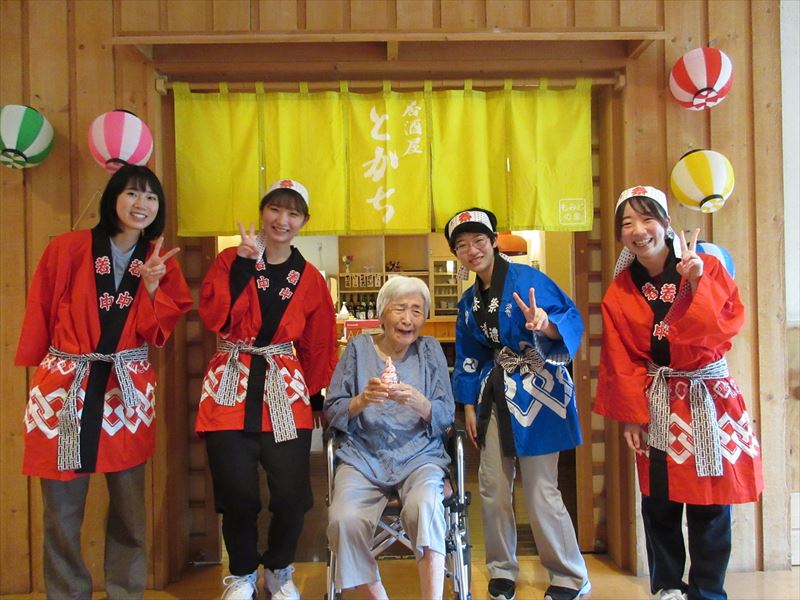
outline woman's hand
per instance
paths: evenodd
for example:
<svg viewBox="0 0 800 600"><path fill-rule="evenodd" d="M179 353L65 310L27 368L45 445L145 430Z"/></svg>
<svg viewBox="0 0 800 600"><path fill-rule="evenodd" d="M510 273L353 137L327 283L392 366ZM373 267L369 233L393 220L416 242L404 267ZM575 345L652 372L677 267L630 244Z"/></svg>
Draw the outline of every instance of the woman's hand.
<svg viewBox="0 0 800 600"><path fill-rule="evenodd" d="M399 383L388 386L388 397L393 400L410 408L422 418L425 422L430 422L432 411L432 407L431 403L419 390L408 384Z"/></svg>
<svg viewBox="0 0 800 600"><path fill-rule="evenodd" d="M348 411L351 418L356 416L362 412L366 407L372 404L382 404L388 397L388 392L389 386L382 383L379 377L373 377L368 381L367 385L362 392L353 398L350 403Z"/></svg>
<svg viewBox="0 0 800 600"><path fill-rule="evenodd" d="M475 406L471 404L464 404L465 418L465 427L467 435L475 448L478 448L477 439L477 419Z"/></svg>
<svg viewBox="0 0 800 600"><path fill-rule="evenodd" d="M535 292L534 288L529 288L529 305L527 305L515 291L513 297L524 316L526 321L526 329L533 331L540 331L546 335L549 339L562 339L557 327L550 322L548 315L544 309L537 307L535 297Z"/></svg>
<svg viewBox="0 0 800 600"><path fill-rule="evenodd" d="M241 241L237 249L237 255L243 258L257 260L261 257L261 252L257 243L257 236L254 224L250 224L249 232L246 232L242 223L237 221L241 237Z"/></svg>
<svg viewBox="0 0 800 600"><path fill-rule="evenodd" d="M645 439L645 435L642 426L639 424L624 423L624 429L623 436L629 448L634 451L638 455L644 455L647 451L647 445Z"/></svg>
<svg viewBox="0 0 800 600"><path fill-rule="evenodd" d="M704 264L696 252L697 241L700 229L699 227L694 229L690 243L688 245L683 230L679 231L679 236L681 252L681 259L676 267L677 272L683 277L689 281L693 292L696 291L700 278L703 274L704 268Z"/></svg>
<svg viewBox="0 0 800 600"><path fill-rule="evenodd" d="M160 253L164 239L162 235L156 240L152 254L147 260L139 269L140 276L150 297L152 298L159 285L160 280L166 273L167 269L165 264L167 260L179 252L181 248L175 248L162 255Z"/></svg>

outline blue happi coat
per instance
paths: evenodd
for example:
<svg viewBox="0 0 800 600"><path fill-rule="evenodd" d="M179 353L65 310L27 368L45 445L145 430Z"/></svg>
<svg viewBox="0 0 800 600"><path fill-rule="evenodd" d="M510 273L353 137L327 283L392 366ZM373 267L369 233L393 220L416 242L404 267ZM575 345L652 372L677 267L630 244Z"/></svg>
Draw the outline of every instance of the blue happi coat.
<svg viewBox="0 0 800 600"><path fill-rule="evenodd" d="M509 262L504 281L493 278L492 287L502 294L486 307L481 307L481 296L474 285L465 291L459 302L456 335L456 359L453 377L453 386L456 401L465 404L478 404L486 381L495 363L495 352L505 345L516 353L523 352L526 347L534 348L545 361L544 369L522 375L519 369L503 373L506 400L509 411L514 444L518 456L541 455L573 448L582 442L572 380L566 368L577 350L583 333L582 319L574 303L549 277L529 266ZM545 310L551 322L557 326L563 340L551 340L543 334L525 329L525 317L512 296L515 290L527 305L530 288L534 288L537 305ZM496 312L499 327L495 329L479 322L481 311ZM495 270L504 258L497 256Z"/></svg>

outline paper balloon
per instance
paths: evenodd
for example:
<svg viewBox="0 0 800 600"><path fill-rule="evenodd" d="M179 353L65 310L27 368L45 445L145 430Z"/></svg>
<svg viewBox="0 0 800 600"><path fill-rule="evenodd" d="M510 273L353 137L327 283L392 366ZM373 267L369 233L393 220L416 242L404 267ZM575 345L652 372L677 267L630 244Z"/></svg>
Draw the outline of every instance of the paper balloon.
<svg viewBox="0 0 800 600"><path fill-rule="evenodd" d="M725 156L712 150L695 150L686 154L677 162L672 171L670 181L672 191L677 200L686 207L706 213L712 213L722 208L734 189L734 172L731 164Z"/></svg>
<svg viewBox="0 0 800 600"><path fill-rule="evenodd" d="M90 152L97 162L110 172L114 172L125 164L145 165L151 156L153 148L153 140L151 132L145 123L135 115L127 111L115 110L101 115L94 120L89 129L88 138Z"/></svg>
<svg viewBox="0 0 800 600"><path fill-rule="evenodd" d="M54 131L48 120L38 111L30 107L21 105L5 105L0 108L0 163L12 169L28 168L40 164L50 153L54 139Z"/></svg>
<svg viewBox="0 0 800 600"><path fill-rule="evenodd" d="M692 50L683 55L675 64L670 72L669 85L673 97L684 107L691 110L701 110L715 106L725 98L731 89L732 81L732 64L728 56L716 48L703 47Z"/></svg>

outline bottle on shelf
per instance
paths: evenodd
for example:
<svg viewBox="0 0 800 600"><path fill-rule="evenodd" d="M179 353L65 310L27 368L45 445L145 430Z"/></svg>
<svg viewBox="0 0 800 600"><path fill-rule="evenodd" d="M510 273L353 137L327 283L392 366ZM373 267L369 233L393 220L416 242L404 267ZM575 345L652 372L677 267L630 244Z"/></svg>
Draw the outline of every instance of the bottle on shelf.
<svg viewBox="0 0 800 600"><path fill-rule="evenodd" d="M372 297L370 297L367 308L367 319L372 319L376 318L376 307Z"/></svg>
<svg viewBox="0 0 800 600"><path fill-rule="evenodd" d="M367 306L366 301L364 295L362 295L358 305L357 318L362 320L366 319Z"/></svg>

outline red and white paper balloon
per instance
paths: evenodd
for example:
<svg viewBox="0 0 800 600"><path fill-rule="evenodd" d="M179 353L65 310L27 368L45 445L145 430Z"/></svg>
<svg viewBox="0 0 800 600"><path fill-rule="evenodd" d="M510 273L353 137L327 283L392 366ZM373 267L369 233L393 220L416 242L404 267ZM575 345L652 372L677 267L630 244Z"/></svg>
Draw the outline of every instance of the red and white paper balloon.
<svg viewBox="0 0 800 600"><path fill-rule="evenodd" d="M95 160L108 171L113 173L122 166L126 164L145 165L151 156L153 149L153 140L151 132L145 123L135 115L129 112L121 110L115 110L101 115L94 120L89 129L88 140L90 151Z"/></svg>
<svg viewBox="0 0 800 600"><path fill-rule="evenodd" d="M673 97L684 107L691 110L703 110L714 106L723 100L730 90L732 83L732 64L728 56L716 48L702 47L690 51L683 55L675 64L670 72L669 85Z"/></svg>

